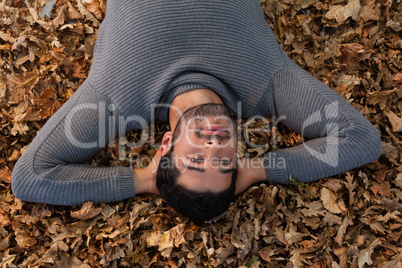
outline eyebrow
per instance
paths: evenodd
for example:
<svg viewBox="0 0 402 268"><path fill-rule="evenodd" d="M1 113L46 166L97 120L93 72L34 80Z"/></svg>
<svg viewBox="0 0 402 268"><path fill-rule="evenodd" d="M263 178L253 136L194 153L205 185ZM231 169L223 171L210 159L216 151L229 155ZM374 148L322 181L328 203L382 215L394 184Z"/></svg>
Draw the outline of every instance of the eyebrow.
<svg viewBox="0 0 402 268"><path fill-rule="evenodd" d="M203 173L204 172L207 170L203 168L194 167L185 165L184 166L184 167L190 170L192 170ZM222 174L226 174L230 173L235 169L233 168L229 169L221 169L218 171Z"/></svg>

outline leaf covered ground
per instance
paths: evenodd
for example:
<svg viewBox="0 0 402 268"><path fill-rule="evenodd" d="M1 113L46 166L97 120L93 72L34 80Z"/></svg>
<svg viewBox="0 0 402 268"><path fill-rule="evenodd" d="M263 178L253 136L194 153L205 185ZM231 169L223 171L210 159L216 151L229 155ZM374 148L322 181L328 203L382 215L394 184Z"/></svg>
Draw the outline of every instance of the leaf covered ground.
<svg viewBox="0 0 402 268"><path fill-rule="evenodd" d="M105 14L104 0L86 5L74 0L57 0L50 16L41 17L41 9L47 0L0 0L0 242L0 257L1 267L204 267L402 267L402 219L402 138L402 3L394 0L265 0L260 0L261 7L279 42L290 58L340 94L373 123L381 135L383 150L379 160L334 177L309 184L280 185L268 183L253 187L238 197L226 213L203 226L197 226L168 207L161 198L153 195L143 195L117 203L94 205L89 202L79 207L65 207L24 202L15 198L11 192L10 179L14 164L46 121L77 89L87 76L92 60L93 50L99 26ZM299 144L302 137L281 126L269 130L250 132L249 139L254 143L268 145L257 150L243 143L238 150L239 157L260 155L267 151ZM119 161L119 145L102 150L92 161L91 165L128 165L127 161ZM148 146L124 151L138 167L146 157L155 154L155 149ZM253 120L248 123L256 130L266 130L266 123L261 120ZM168 127L159 122L155 127L157 141ZM129 142L140 139L140 131L127 134Z"/></svg>

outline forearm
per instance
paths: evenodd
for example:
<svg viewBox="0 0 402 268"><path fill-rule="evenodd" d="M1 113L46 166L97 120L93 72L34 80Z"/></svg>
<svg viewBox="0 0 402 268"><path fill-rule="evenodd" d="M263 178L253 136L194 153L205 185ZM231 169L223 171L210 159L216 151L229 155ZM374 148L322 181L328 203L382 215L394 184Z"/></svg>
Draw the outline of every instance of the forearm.
<svg viewBox="0 0 402 268"><path fill-rule="evenodd" d="M308 182L335 175L375 160L379 157L381 150L380 138L374 126L336 92L292 63L289 67L278 73L274 79L274 93L277 116L285 126L301 134L307 141L298 146L268 153L264 155L267 174L271 182L290 183L290 177L297 181Z"/></svg>
<svg viewBox="0 0 402 268"><path fill-rule="evenodd" d="M155 177L154 174L152 174L148 168L143 168L139 169L134 169L133 176L134 181L135 193L136 195L141 194L150 193L155 194L159 194L159 191L157 190Z"/></svg>
<svg viewBox="0 0 402 268"><path fill-rule="evenodd" d="M264 165L264 159L261 157L257 158L245 158L237 160L237 166L238 174L236 184L236 194L239 194L243 192L248 188L253 185L258 183L267 182L268 180L267 174Z"/></svg>
<svg viewBox="0 0 402 268"><path fill-rule="evenodd" d="M32 164L35 157L34 150L30 151L27 150L22 156L14 167L12 185L13 193L16 197L25 201L61 205L78 205L90 200L95 203L119 201L128 198L133 197L135 193L132 168L126 167L95 167L79 164L56 165L51 168L40 169L40 171L36 171Z"/></svg>
<svg viewBox="0 0 402 268"><path fill-rule="evenodd" d="M115 139L118 128L118 121L122 117L117 109L112 111L108 108L112 103L108 98L92 90L89 83L85 82L80 88L47 122L18 161L13 169L12 184L13 193L19 198L26 201L63 205L74 205L89 201L98 203L117 201L132 197L135 193L132 167L95 167L82 164L89 160L111 140Z"/></svg>
<svg viewBox="0 0 402 268"><path fill-rule="evenodd" d="M155 154L152 161L151 162L146 168L142 168L134 169L133 175L135 190L135 194L141 194L148 193L159 194L159 190L157 189L156 182L157 169L159 164L160 156L160 151L158 150Z"/></svg>

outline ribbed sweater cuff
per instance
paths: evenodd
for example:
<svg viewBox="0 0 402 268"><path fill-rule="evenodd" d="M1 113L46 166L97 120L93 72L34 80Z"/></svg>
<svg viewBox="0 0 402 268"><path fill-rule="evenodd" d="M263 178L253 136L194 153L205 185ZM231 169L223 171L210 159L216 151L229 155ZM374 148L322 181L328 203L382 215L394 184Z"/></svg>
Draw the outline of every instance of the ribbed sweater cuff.
<svg viewBox="0 0 402 268"><path fill-rule="evenodd" d="M196 89L204 88L208 88L208 87L202 84L198 83L188 83L186 84L180 85L176 87L175 88L176 96L185 92L190 91Z"/></svg>
<svg viewBox="0 0 402 268"><path fill-rule="evenodd" d="M290 172L285 159L283 158L276 158L276 157L275 153L269 153L265 155L264 156L264 166L266 170L267 177L269 182L284 184L289 184L290 182Z"/></svg>
<svg viewBox="0 0 402 268"><path fill-rule="evenodd" d="M119 175L116 181L117 183L117 197L121 200L133 197L135 194L134 182L133 175L133 169L130 167L119 167L118 173Z"/></svg>
<svg viewBox="0 0 402 268"><path fill-rule="evenodd" d="M233 95L222 81L212 75L204 73L196 72L185 72L176 77L166 88L165 93L162 97L160 101L161 103L170 104L174 98L183 93L196 89L209 89L213 91L221 97L223 101L232 111L236 111L237 106L237 102ZM161 120L168 120L168 108L163 108L156 114L160 115Z"/></svg>

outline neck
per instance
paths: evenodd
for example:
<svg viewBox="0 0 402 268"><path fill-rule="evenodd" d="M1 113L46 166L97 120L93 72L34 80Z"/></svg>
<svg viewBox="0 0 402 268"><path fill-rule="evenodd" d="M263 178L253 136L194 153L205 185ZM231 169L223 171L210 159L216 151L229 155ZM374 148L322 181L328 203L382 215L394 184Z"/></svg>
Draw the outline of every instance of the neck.
<svg viewBox="0 0 402 268"><path fill-rule="evenodd" d="M216 93L209 89L197 89L187 92L183 93L175 97L171 103L171 106L169 110L169 124L173 132L179 120L181 115L187 110L194 107L202 104L211 103L223 104L222 100Z"/></svg>

